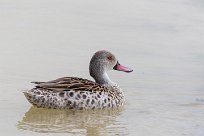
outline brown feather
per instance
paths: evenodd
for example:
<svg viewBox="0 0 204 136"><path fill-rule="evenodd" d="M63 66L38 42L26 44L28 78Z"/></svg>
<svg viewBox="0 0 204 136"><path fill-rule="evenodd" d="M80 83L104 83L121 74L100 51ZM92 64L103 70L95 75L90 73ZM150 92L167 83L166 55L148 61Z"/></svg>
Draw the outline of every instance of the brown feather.
<svg viewBox="0 0 204 136"><path fill-rule="evenodd" d="M31 82L35 84L36 84L35 88L42 88L46 89L50 91L51 89L54 92L65 91L70 89L76 91L89 91L93 92L96 91L100 91L105 90L106 87L92 81L85 79L74 77L63 77L58 79L46 82Z"/></svg>

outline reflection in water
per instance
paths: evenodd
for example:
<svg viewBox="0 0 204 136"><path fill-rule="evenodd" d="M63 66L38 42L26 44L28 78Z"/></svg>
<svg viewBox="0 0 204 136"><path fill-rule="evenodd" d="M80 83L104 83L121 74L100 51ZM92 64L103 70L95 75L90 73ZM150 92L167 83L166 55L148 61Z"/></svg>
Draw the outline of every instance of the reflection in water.
<svg viewBox="0 0 204 136"><path fill-rule="evenodd" d="M67 133L71 134L92 135L99 135L103 134L103 135L112 133L113 134L124 135L124 128L125 130L124 124L121 124L121 122L116 121L117 116L121 114L123 109L122 108L105 110L93 110L81 111L67 110L47 109L41 108L31 107L28 112L26 112L24 117L23 118L21 122L20 120L17 126L20 129L25 130L42 133L48 133L46 132L55 133Z"/></svg>

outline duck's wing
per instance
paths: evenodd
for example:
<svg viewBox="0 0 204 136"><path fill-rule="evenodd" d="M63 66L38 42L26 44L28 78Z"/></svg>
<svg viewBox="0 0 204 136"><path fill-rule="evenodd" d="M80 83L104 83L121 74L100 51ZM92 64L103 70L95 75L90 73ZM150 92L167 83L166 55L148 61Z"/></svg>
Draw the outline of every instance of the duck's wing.
<svg viewBox="0 0 204 136"><path fill-rule="evenodd" d="M54 91L56 92L61 91L67 91L71 90L78 91L92 91L90 92L96 91L100 91L105 89L105 86L99 85L99 84L94 82L87 79L85 79L74 77L63 77L58 79L46 82L31 82L35 84L36 84L35 88L41 88Z"/></svg>

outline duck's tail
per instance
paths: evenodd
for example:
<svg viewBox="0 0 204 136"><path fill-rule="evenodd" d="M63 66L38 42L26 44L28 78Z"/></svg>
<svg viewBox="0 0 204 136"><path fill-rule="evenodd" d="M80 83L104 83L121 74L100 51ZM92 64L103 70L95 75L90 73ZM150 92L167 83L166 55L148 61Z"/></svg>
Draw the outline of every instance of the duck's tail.
<svg viewBox="0 0 204 136"><path fill-rule="evenodd" d="M32 88L34 89L23 91L23 92L27 100L33 105L37 107L52 108L57 108L60 102L59 101L61 100L55 99L57 98L49 94L49 92L43 93L43 90L40 88Z"/></svg>
<svg viewBox="0 0 204 136"><path fill-rule="evenodd" d="M26 98L30 103L34 105L33 100L33 96L32 92L28 91L30 90L27 90L23 91L23 92Z"/></svg>

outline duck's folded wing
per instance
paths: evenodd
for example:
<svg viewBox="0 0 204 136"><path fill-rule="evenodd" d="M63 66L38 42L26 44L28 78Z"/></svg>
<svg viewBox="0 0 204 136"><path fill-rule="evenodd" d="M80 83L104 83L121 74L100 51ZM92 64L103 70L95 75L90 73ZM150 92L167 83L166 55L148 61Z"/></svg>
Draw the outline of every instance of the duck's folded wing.
<svg viewBox="0 0 204 136"><path fill-rule="evenodd" d="M100 85L92 81L85 79L74 77L64 77L62 78L61 78L54 80L46 82L31 82L36 84L36 88L42 88L55 91L64 91L72 89L73 90L77 90L75 91L79 90L84 91L82 90L91 91L96 89L94 88L98 88Z"/></svg>

